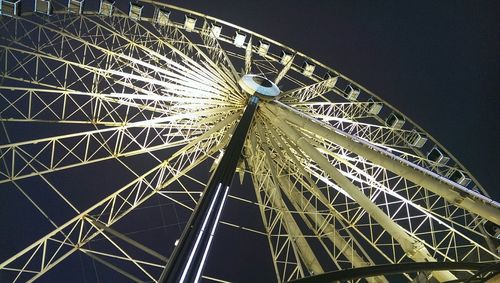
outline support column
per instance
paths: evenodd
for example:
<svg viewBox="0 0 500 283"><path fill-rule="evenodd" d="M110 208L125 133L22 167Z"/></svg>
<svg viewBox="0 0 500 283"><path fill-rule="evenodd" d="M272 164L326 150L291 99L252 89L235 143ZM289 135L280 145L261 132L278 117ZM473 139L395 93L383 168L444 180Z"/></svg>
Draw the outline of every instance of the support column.
<svg viewBox="0 0 500 283"><path fill-rule="evenodd" d="M285 189L283 190L288 199L297 207L311 216L310 219L317 225L323 225L326 221L326 220L303 195L292 185L289 179L281 175L278 179L280 183ZM370 263L364 260L357 252L352 245L347 242L334 228L329 222L324 229L324 233L340 252L357 268L370 266ZM370 277L365 279L370 283L388 283L384 276L377 276L375 277Z"/></svg>
<svg viewBox="0 0 500 283"><path fill-rule="evenodd" d="M434 262L436 261L427 250L423 243L409 235L403 228L396 223L365 195L365 194L337 169L313 146L311 141L289 125L284 121L275 116L269 109L263 108L265 114L269 117L273 124L279 128L305 153L318 164L321 169L341 187L376 221L399 243L401 247L406 253L408 257L418 262ZM450 271L437 271L432 273L435 278L441 282L456 280L456 278Z"/></svg>
<svg viewBox="0 0 500 283"><path fill-rule="evenodd" d="M258 96L252 96L249 100L248 104L240 121L234 132L223 156L217 168L212 175L208 184L204 191L203 195L190 218L176 247L167 265L160 278L159 282L177 283L184 282L198 282L201 276L206 259L225 203L241 152L259 100Z"/></svg>
<svg viewBox="0 0 500 283"><path fill-rule="evenodd" d="M300 255L310 274L318 274L325 273L317 258L292 215L288 208L286 206L281 195L281 192L279 184L279 177L275 166L273 166L270 153L268 149L264 146L265 158L267 163L272 177L271 179L274 186L275 187L267 188L269 197L274 208L276 208L282 214L284 225L288 234L290 235L298 248Z"/></svg>
<svg viewBox="0 0 500 283"><path fill-rule="evenodd" d="M466 189L434 173L413 164L388 152L383 152L379 149L375 149L366 142L344 133L278 102L274 102L265 104L265 108L275 114L278 118L287 120L295 124L299 127L310 131L353 152L422 187L442 197L449 202L457 206L483 217L500 226L500 205L496 202L483 196Z"/></svg>
<svg viewBox="0 0 500 283"><path fill-rule="evenodd" d="M280 176L278 179L281 185L284 189L285 194L294 206L307 213L315 216L309 218L318 225L318 226L325 222L325 218L317 212L315 208L303 194L297 190L288 177ZM365 267L370 265L370 262L364 260L351 245L347 243L341 235L335 230L331 224L327 224L324 233L343 255L356 267ZM283 160L290 158L296 165L299 171L306 179L308 183L307 189L324 205L328 208L335 218L340 218L338 213L314 182L288 147L282 147L288 156L287 158L281 151L277 152ZM280 148L277 142L284 144L284 137L280 136L274 129L272 126L268 129L274 138L269 139L274 148ZM366 278L369 283L385 283L389 282L382 276ZM286 141L291 145L294 144L289 140Z"/></svg>

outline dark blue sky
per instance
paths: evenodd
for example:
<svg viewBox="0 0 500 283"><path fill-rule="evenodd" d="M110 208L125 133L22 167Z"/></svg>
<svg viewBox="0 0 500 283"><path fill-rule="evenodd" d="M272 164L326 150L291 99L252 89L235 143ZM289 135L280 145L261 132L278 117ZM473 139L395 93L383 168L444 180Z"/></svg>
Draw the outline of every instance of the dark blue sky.
<svg viewBox="0 0 500 283"><path fill-rule="evenodd" d="M168 3L192 9L236 24L278 41L308 55L348 76L390 103L426 130L451 152L478 180L496 200L500 200L500 190L496 187L500 180L500 150L498 144L500 133L500 4L496 1L305 1L298 0L278 1L234 1L226 0L204 1L177 1L168 1Z"/></svg>
<svg viewBox="0 0 500 283"><path fill-rule="evenodd" d="M500 5L498 1L420 1L411 3L399 1L304 1L295 0L279 1L239 1L221 0L199 1L174 0L168 2L222 19L264 35L302 52L345 74L390 103L425 129L459 159L462 163L496 199L500 201L500 191L497 187L500 176L500 152L497 141L500 137L500 63ZM219 270L231 265L248 266L244 271L235 269L228 272L232 276L244 275L248 282L255 282L274 275L267 252L256 252L267 248L267 243L263 237L257 239L253 234L241 233L235 240L233 230L221 225L219 237L214 246L217 260L210 261L209 269ZM71 275L72 269L68 268L67 272L50 274L41 282L50 282ZM74 282L95 282L92 270L86 270L86 277L81 276ZM63 267L79 265L78 257L66 263ZM237 211L236 203L229 202L227 211ZM225 219L240 219L238 214L226 215ZM107 279L119 280L124 277L113 275ZM96 182L96 186L103 186L102 180L87 180ZM87 0L93 7L98 0ZM122 8L125 1L116 1ZM25 218L27 226L32 219ZM261 220L256 214L254 219Z"/></svg>

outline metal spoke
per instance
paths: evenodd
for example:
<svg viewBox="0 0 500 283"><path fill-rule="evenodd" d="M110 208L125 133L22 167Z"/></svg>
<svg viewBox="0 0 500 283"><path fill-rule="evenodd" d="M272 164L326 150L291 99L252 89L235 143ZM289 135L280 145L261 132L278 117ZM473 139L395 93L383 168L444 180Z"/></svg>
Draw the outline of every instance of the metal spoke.
<svg viewBox="0 0 500 283"><path fill-rule="evenodd" d="M238 250L203 252L203 259L179 255L171 249L182 250L191 224L210 219L211 233L203 234L206 227L198 225L208 246L221 247L217 233L231 233L223 236L238 237L239 233L266 238L267 247L254 246L269 258L259 262L273 263L275 278L279 283L347 269L374 270L381 267L420 263L494 263L500 261L492 232L500 223L500 205L491 199L476 179L455 157L418 125L381 98L344 75L306 55L262 35L211 16L153 0L127 2L100 1L98 11L80 1L36 1L33 11L22 10L16 1L0 0L0 180L2 199L6 199L7 256L0 265L0 277L7 282L32 282L66 267L79 255L82 275L90 270L98 281L118 274L122 279L137 282L163 282L168 276L161 275L169 259L179 263L175 270L197 269L196 279L218 282L241 281L226 268L202 266L220 252L227 256L241 256ZM199 199L210 198L211 172L230 157L243 187L253 186L253 192L233 190L228 195L229 214L218 206L214 215ZM464 269L406 270L397 275L387 274L363 278L370 283L429 280L440 281L466 280L477 273L472 265ZM235 210L248 205L262 223L249 222L245 214ZM254 100L253 118L242 118L251 96ZM236 129L241 119L249 126L245 140ZM237 150L225 148L236 141L244 145ZM215 175L230 178L222 169ZM189 241L197 251L197 241ZM22 235L13 235L18 228Z"/></svg>
<svg viewBox="0 0 500 283"><path fill-rule="evenodd" d="M337 81L337 77L331 77L319 82L292 90L283 93L281 101L289 103L299 102L303 102L312 100L323 95L334 88Z"/></svg>
<svg viewBox="0 0 500 283"><path fill-rule="evenodd" d="M253 55L252 48L253 48L252 43L252 38L250 38L250 39L245 50L245 63L244 74L249 74L251 73L252 59L252 53Z"/></svg>
<svg viewBox="0 0 500 283"><path fill-rule="evenodd" d="M323 135L326 139L332 139L333 136L337 137L332 141L368 159L373 160L378 164L440 195L445 198L449 202L478 214L496 223L500 223L498 210L500 205L478 194L463 188L458 185L451 182L440 182L442 179L424 169L413 166L408 162L404 165L409 166L414 170L410 171L400 165L401 160L387 153L376 150L373 146L366 144L361 140L357 140L359 144L354 144L346 134L338 134L335 130L326 128L327 126L319 124L306 118L301 118L299 113L287 111L288 114L294 113L294 115L288 115L286 119L299 118L294 121L304 126L304 122L310 126L314 126L317 134ZM274 113L284 113L282 108L269 104L265 105L270 106ZM457 188L463 194L468 194L464 198L457 192ZM474 198L482 202L481 204L475 203Z"/></svg>
<svg viewBox="0 0 500 283"><path fill-rule="evenodd" d="M7 171L1 173L0 183L1 183L79 166L114 158L129 156L181 146L195 139L200 132L206 131L207 126L195 121L188 123L178 123L192 114L180 114L163 118L159 118L148 121L132 123L126 126L96 130L61 136L40 139L4 145L0 146L1 156L0 158L10 165ZM215 130L220 128L239 114L233 114L215 125ZM204 113L198 112L199 117L203 117Z"/></svg>
<svg viewBox="0 0 500 283"><path fill-rule="evenodd" d="M196 147L192 144L187 145L175 155L156 166L135 180L99 202L39 240L6 261L0 264L0 269L5 269L17 271L19 277L22 273L30 273L30 280L34 280L42 275L102 232L104 228L98 228L86 217L91 215L92 221L100 221L103 225L110 226L160 191L164 189L216 152L223 146L222 135L215 136L205 135L210 141L205 148ZM43 256L42 266L27 267L34 264L32 260L34 256ZM184 157L191 161L188 165L183 161ZM58 244L54 247L50 246L53 242Z"/></svg>
<svg viewBox="0 0 500 283"><path fill-rule="evenodd" d="M334 167L311 145L305 137L301 137L299 133L285 123L275 124L292 139L297 141L296 145L318 164L327 174L330 177L344 189L353 199L359 203L361 207L390 234L397 241L398 241L403 249L410 258L418 262L431 261L436 261L430 254L421 241L412 237L398 225L387 215L379 208L353 184ZM449 272L436 271L432 274L439 280L444 281L456 280L455 276Z"/></svg>

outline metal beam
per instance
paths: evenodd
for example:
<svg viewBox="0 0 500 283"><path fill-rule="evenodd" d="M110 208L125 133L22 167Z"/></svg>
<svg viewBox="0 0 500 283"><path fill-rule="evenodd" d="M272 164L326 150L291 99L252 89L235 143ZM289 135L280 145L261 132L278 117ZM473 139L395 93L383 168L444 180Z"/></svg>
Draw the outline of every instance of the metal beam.
<svg viewBox="0 0 500 283"><path fill-rule="evenodd" d="M296 155L289 148L293 147L295 152L301 152L293 144L292 142L281 135L272 127L267 127L268 130L274 138L269 139L269 140L274 148L281 148L276 142L277 141L284 146L280 146L285 152L278 151L278 153L283 160L291 160L295 165L295 167L301 175L305 177L305 179L300 178L296 178L296 181L300 182L309 192L313 194L315 198L328 208L329 211L332 216L339 221L339 222L363 254L368 260L368 263L373 264L373 261L360 244L356 240L347 227L348 226L355 227L345 223L350 223L349 220L345 219L335 208L324 194L318 187L311 177L310 172L306 172L305 168L301 164ZM295 189L291 192L299 194L303 197L304 196ZM358 267L367 266L365 265L359 266L355 265L354 266ZM305 204L306 208L307 204Z"/></svg>
<svg viewBox="0 0 500 283"><path fill-rule="evenodd" d="M352 280L356 280L374 276L383 275L396 274L411 273L425 271L450 270L478 270L492 266L490 263L478 263L456 262L423 262L421 263L406 263L385 265L381 265L366 267L330 272L297 280L291 281L288 283L327 283ZM500 264L494 264L498 270Z"/></svg>
<svg viewBox="0 0 500 283"><path fill-rule="evenodd" d="M403 228L396 223L368 197L356 186L336 168L313 146L313 142L306 137L302 135L295 129L286 123L283 119L278 119L267 107L263 107L265 113L270 119L273 124L279 128L305 153L320 166L323 171L341 187L376 221L399 243L401 247L406 253L408 257L418 262L422 262L429 261L434 262L436 261L426 248L422 242L409 235ZM451 272L439 271L432 274L438 281L448 281L457 279Z"/></svg>
<svg viewBox="0 0 500 283"><path fill-rule="evenodd" d="M294 54L293 56L289 62L284 66L278 74L274 81L274 82L277 86L279 83L285 76L290 69L292 67L295 56Z"/></svg>
<svg viewBox="0 0 500 283"><path fill-rule="evenodd" d="M149 248L140 243L121 233L92 218L89 216L85 217L88 218L92 223L94 225L105 232L122 240L137 248L154 257L161 260L166 263L168 260L168 258Z"/></svg>
<svg viewBox="0 0 500 283"><path fill-rule="evenodd" d="M88 252L84 251L84 255L85 254L94 260L106 266L130 279L131 281L140 283L144 282L144 281L140 279L120 268L113 264L90 252Z"/></svg>
<svg viewBox="0 0 500 283"><path fill-rule="evenodd" d="M283 186L280 190L280 177L276 171L276 167L273 163L269 149L263 144L266 162L272 178L271 178L275 187L267 188L269 197L273 206L279 210L282 215L285 228L297 246L300 255L310 274L322 274L324 271L315 254L308 243L291 213L284 202L280 191L283 191Z"/></svg>
<svg viewBox="0 0 500 283"><path fill-rule="evenodd" d="M202 274L205 262L223 209L236 168L241 155L242 149L255 112L259 101L258 96L253 96L249 99L248 104L240 121L236 128L221 160L204 191L202 199L198 203L196 208L189 220L179 242L161 276L159 282L177 283L188 282L198 282Z"/></svg>
<svg viewBox="0 0 500 283"><path fill-rule="evenodd" d="M305 212L301 216L305 217L305 214L314 215L314 217L308 217L319 226L324 225L326 220L303 194L297 190L288 177L282 175L278 179L287 197L298 210ZM374 263L371 261L365 261L354 248L354 247L345 240L330 223L327 223L323 232L342 254L356 267L366 267ZM307 189L322 203L327 207L334 217L338 220L344 228L344 220L338 219L340 215L334 208L317 186L310 176L300 164L296 157L287 146L283 146L284 152L278 150L276 151L283 161L289 159L296 164L299 171L307 181ZM267 128L273 137L268 140L276 150L280 148L277 142L284 145L284 137L280 136L273 127ZM388 282L382 275L378 277L368 278L367 281L371 283ZM304 180L297 178L298 181L304 184ZM287 143L292 145L292 142L288 140ZM358 246L362 251L362 247ZM287 155L289 156L285 156L284 151Z"/></svg>
<svg viewBox="0 0 500 283"><path fill-rule="evenodd" d="M438 175L381 149L377 148L362 140L340 131L305 114L299 112L279 102L274 102L265 104L265 108L272 112L280 119L284 119L295 124L302 129L307 129L365 158L426 189L442 197L447 201L455 205L485 218L500 226L500 205L496 202L483 196L473 192Z"/></svg>
<svg viewBox="0 0 500 283"><path fill-rule="evenodd" d="M112 194L100 201L32 244L0 264L0 270L15 270L18 276L27 275L30 282L36 280L79 249L101 233L92 226L84 225L85 218L88 214L100 220L107 219L106 225L110 226L122 218L162 190L166 188L217 152L226 144L225 136L209 137L215 134L208 131L197 139L185 146L168 159L140 176ZM41 265L33 272L25 269L31 263L31 259L41 257ZM206 144L206 150L194 147L209 139L210 143ZM52 246L47 243L56 241L60 245ZM187 164L182 160L190 160L193 156L191 163ZM113 205L118 202L130 205ZM176 174L169 174L164 172L176 172ZM66 240L61 242L61 237Z"/></svg>
<svg viewBox="0 0 500 283"><path fill-rule="evenodd" d="M323 225L327 223L323 233L348 260L356 267L363 267L370 266L370 263L364 260L357 252L352 245L347 242L335 229L317 210L302 193L295 189L289 179L281 175L278 179L285 189L283 190L290 201L296 206L306 213L310 215L310 219L318 226ZM369 277L367 280L370 283L374 283L389 282L383 276Z"/></svg>
<svg viewBox="0 0 500 283"><path fill-rule="evenodd" d="M250 38L245 51L245 63L244 74L249 74L251 73L252 59L252 38Z"/></svg>
<svg viewBox="0 0 500 283"><path fill-rule="evenodd" d="M247 157L248 167L253 172L251 175L262 222L264 226L274 267L277 282L284 282L290 280L304 277L304 267L301 261L297 245L289 233L284 231L288 231L286 227L281 213L276 210L271 203L271 196L267 188L276 188L270 177L270 173L266 166L265 154L259 145L262 143L257 140L261 136L256 134L256 126L251 129L252 134L249 140L249 146L245 146L245 157ZM278 193L275 189L274 192Z"/></svg>

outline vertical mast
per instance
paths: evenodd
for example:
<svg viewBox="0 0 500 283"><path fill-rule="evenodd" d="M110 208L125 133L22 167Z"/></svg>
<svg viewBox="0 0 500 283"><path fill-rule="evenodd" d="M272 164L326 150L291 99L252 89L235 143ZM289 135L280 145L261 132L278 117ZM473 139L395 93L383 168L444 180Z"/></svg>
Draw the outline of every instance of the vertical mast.
<svg viewBox="0 0 500 283"><path fill-rule="evenodd" d="M205 262L209 252L212 242L230 187L242 150L246 137L259 101L258 96L251 96L242 117L233 134L218 166L211 177L209 182L205 189L202 197L189 220L179 241L159 281L160 282L198 282L201 276Z"/></svg>

